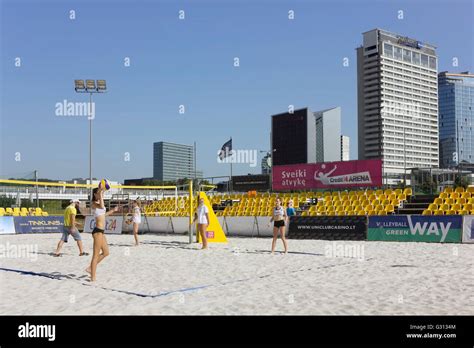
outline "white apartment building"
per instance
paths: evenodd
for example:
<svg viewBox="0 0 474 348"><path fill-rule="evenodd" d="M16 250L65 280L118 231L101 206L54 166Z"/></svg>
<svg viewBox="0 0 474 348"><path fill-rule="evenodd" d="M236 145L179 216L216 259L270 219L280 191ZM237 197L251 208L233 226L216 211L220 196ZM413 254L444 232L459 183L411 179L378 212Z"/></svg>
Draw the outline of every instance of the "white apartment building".
<svg viewBox="0 0 474 348"><path fill-rule="evenodd" d="M358 159L382 158L385 183L395 183L404 177L405 173L409 174L411 168L429 167L437 168L439 164L438 92L436 47L410 38L378 29L363 33L363 45L357 49L358 99Z"/></svg>

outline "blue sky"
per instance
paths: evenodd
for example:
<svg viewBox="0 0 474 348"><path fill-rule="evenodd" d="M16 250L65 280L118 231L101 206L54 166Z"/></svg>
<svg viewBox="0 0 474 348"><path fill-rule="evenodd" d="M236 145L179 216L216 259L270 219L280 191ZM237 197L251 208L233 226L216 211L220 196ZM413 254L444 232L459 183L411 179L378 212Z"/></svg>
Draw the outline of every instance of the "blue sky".
<svg viewBox="0 0 474 348"><path fill-rule="evenodd" d="M37 170L41 178L64 179L88 176L88 120L84 117L57 117L54 106L65 99L73 102L87 101L87 95L74 93L73 80L78 78L107 79L109 92L95 97L96 115L94 122L94 176L116 180L152 176L152 142L165 141L192 144L196 140L198 167L206 176L229 175L229 165L217 163L216 154L221 145L232 136L235 149L269 150L270 115L286 111L290 103L299 108L308 106L314 111L337 106L342 108L342 132L351 137L351 159L357 159L357 101L355 48L362 42L362 32L378 27L430 43L438 47L439 70L462 71L473 70L473 2L457 0L435 1L273 1L265 0L215 1L196 0L188 1L45 1L1 0L1 65L0 88L1 104L0 177ZM255 169L243 164L235 164L233 174L260 173L260 163ZM240 68L233 67L233 57L240 57ZM295 10L295 20L288 20L288 10ZM69 10L75 10L76 20L69 20ZM185 10L185 20L178 20L179 10ZM452 57L458 57L459 67L452 67ZM15 67L15 57L21 57L21 67ZM124 67L125 56L130 58L131 67ZM349 57L349 67L343 67L343 57ZM179 114L178 106L185 105L185 114ZM124 161L125 152L130 153L130 161ZM14 160L17 152L22 156L20 161ZM403 11L403 19L398 19L399 10Z"/></svg>

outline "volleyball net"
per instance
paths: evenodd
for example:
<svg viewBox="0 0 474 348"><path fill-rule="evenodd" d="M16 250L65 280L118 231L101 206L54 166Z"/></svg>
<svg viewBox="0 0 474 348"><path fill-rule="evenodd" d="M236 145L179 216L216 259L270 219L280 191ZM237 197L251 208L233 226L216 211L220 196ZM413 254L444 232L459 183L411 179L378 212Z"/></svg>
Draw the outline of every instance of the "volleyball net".
<svg viewBox="0 0 474 348"><path fill-rule="evenodd" d="M60 182L51 182L22 180L0 179L0 207L13 209L17 208L16 212L25 212L24 208L40 208L50 214L62 214L65 207L71 199L79 199L86 213L90 210L91 190L97 187L97 184L84 184ZM112 185L110 189L104 192L104 200L107 208L120 207L125 214L131 209L132 201L138 201L143 213L154 216L177 214L179 210L186 207L185 200L186 191L174 185L150 186Z"/></svg>

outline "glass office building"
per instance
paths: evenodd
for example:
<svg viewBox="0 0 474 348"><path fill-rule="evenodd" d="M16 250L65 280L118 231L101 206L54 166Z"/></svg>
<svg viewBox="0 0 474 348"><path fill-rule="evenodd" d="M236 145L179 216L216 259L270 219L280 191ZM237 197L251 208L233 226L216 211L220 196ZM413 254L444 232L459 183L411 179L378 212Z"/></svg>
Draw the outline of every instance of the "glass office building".
<svg viewBox="0 0 474 348"><path fill-rule="evenodd" d="M193 146L187 145L163 142L155 142L153 145L153 178L162 181L174 181L186 178L190 179L195 177L194 152ZM202 176L202 172L200 172L198 177Z"/></svg>
<svg viewBox="0 0 474 348"><path fill-rule="evenodd" d="M313 112L308 108L296 110L292 113L287 112L272 116L271 135L271 147L273 150L273 165L285 165L307 163L338 161L341 159L341 146L340 142L341 124L341 107L336 107L329 109Z"/></svg>
<svg viewBox="0 0 474 348"><path fill-rule="evenodd" d="M474 75L467 72L457 73L441 72L438 76L439 104L440 147L440 167L447 168L454 167L461 162L474 163L474 138L473 134L474 112Z"/></svg>

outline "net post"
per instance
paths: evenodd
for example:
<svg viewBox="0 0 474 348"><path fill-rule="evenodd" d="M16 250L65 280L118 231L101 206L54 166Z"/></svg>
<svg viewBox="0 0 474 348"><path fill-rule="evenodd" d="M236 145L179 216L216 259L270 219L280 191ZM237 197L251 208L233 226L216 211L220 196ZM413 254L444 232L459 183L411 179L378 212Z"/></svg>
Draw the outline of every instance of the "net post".
<svg viewBox="0 0 474 348"><path fill-rule="evenodd" d="M193 182L191 179L189 182L189 203L190 201L189 207L190 211L189 212L189 233L188 231L189 239L189 244L192 244L193 235L192 231L193 217Z"/></svg>

